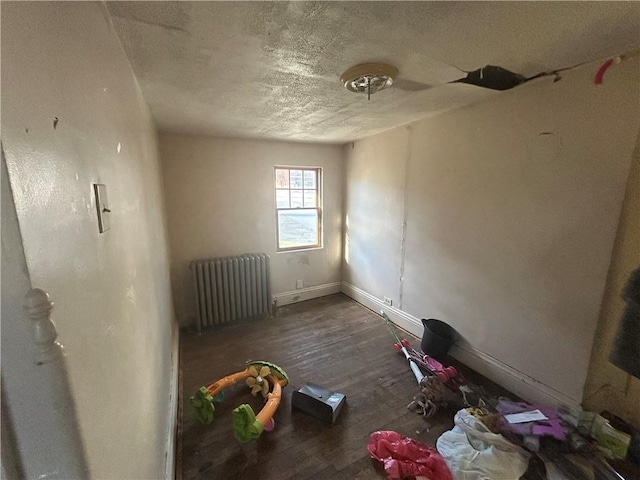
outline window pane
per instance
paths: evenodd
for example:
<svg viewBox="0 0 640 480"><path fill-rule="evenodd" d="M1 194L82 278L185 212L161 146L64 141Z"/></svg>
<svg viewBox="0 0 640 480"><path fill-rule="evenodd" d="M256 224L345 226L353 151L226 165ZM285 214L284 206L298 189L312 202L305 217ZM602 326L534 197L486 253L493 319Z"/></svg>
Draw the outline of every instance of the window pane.
<svg viewBox="0 0 640 480"><path fill-rule="evenodd" d="M316 207L316 191L314 190L305 190L304 193L304 207Z"/></svg>
<svg viewBox="0 0 640 480"><path fill-rule="evenodd" d="M303 178L302 171L300 170L290 170L290 188L301 189L303 188Z"/></svg>
<svg viewBox="0 0 640 480"><path fill-rule="evenodd" d="M303 207L303 191L301 190L290 190L291 194L291 208L299 208Z"/></svg>
<svg viewBox="0 0 640 480"><path fill-rule="evenodd" d="M289 200L289 190L276 190L276 198L277 208L288 208L290 207Z"/></svg>
<svg viewBox="0 0 640 480"><path fill-rule="evenodd" d="M289 170L287 169L276 169L276 187L279 188L288 188L289 186Z"/></svg>
<svg viewBox="0 0 640 480"><path fill-rule="evenodd" d="M279 248L288 248L317 245L319 244L318 235L318 214L317 210L291 210L287 211L278 211Z"/></svg>
<svg viewBox="0 0 640 480"><path fill-rule="evenodd" d="M304 188L307 189L315 189L316 187L316 172L314 171L304 171Z"/></svg>

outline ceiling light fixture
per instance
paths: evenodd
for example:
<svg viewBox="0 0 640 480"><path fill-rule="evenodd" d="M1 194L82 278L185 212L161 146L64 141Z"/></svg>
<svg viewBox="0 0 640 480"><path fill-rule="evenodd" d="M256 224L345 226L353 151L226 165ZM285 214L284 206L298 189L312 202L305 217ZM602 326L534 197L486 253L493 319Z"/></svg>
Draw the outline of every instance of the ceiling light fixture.
<svg viewBox="0 0 640 480"><path fill-rule="evenodd" d="M399 72L397 68L391 65L383 63L364 63L352 67L347 70L341 75L340 80L349 91L357 93L366 93L369 100L372 94L389 87L393 84L394 79L398 76Z"/></svg>

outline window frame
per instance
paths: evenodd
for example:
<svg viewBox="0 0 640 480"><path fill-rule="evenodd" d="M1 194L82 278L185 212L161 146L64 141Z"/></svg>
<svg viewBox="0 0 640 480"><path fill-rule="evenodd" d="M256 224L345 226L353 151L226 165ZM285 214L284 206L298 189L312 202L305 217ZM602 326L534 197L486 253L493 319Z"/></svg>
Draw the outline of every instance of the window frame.
<svg viewBox="0 0 640 480"><path fill-rule="evenodd" d="M276 230L276 253L282 253L323 248L323 183L323 174L322 167L279 165L275 165L273 170L274 180L274 185L273 189L274 195L275 216ZM317 211L317 243L306 245L287 247L280 247L279 211L290 211L308 210ZM303 172L303 179L302 188L291 188L291 184L286 188L279 188L277 184L277 170L288 170L290 175L291 170L299 170ZM313 171L315 176L316 207L304 207L304 171ZM302 190L303 206L282 208L278 207L278 201L277 194L278 190L282 190L289 191L289 205L291 205L291 190Z"/></svg>

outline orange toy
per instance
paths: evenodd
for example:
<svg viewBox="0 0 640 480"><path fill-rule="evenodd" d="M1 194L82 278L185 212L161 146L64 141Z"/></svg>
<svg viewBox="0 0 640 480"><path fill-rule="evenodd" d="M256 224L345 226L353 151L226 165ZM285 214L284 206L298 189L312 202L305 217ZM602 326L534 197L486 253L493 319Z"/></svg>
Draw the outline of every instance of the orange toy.
<svg viewBox="0 0 640 480"><path fill-rule="evenodd" d="M273 416L280 404L282 388L287 385L289 380L285 371L277 365L264 361L252 361L248 362L245 370L226 376L206 387L201 387L189 400L201 422L207 424L213 420L214 402L221 402L224 398L224 390L241 380L245 380L252 390L252 394L262 393L266 400L263 408L255 415L250 405L246 404L241 405L233 411L234 434L242 443L258 438L264 429L269 430L273 428Z"/></svg>

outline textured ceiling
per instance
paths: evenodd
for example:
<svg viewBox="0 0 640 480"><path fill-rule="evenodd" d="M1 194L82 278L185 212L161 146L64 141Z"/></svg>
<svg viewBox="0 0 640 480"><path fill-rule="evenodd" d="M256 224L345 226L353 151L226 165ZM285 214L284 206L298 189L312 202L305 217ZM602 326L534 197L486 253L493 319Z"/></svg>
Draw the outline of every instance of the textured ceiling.
<svg viewBox="0 0 640 480"><path fill-rule="evenodd" d="M602 58L640 47L640 4L636 2L111 2L107 3L115 26L159 129L186 133L339 143L358 139L432 114L475 102L502 93L466 84L446 84L491 63L527 77ZM402 90L394 87L376 94L368 102L366 96L348 92L339 82L339 75L351 65L371 61L385 61L399 67L401 79L431 86L419 91Z"/></svg>

